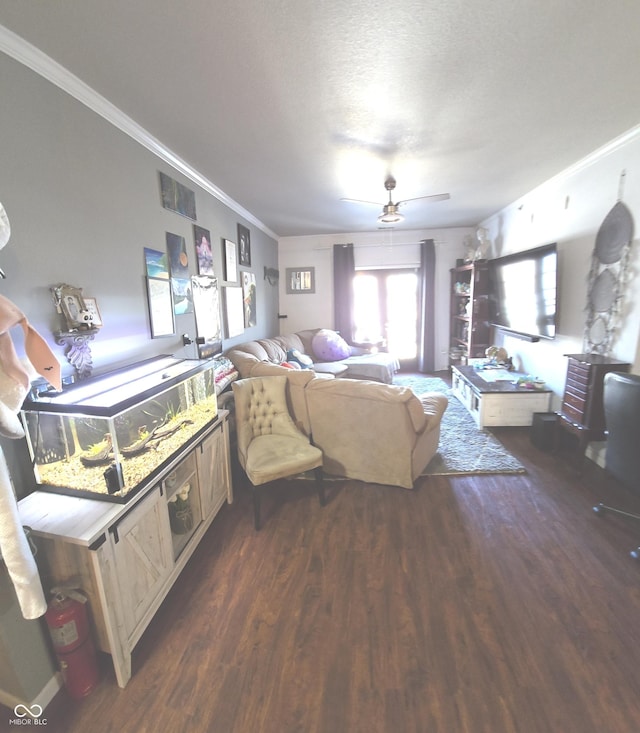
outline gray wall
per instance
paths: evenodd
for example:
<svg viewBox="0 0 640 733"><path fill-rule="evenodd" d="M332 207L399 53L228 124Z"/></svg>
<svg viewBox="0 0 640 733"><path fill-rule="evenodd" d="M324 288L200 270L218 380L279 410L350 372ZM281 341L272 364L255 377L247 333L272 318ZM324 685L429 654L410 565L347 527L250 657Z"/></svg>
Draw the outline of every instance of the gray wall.
<svg viewBox="0 0 640 733"><path fill-rule="evenodd" d="M176 336L159 339L150 338L145 283L144 247L165 250L167 231L186 237L190 273L197 274L193 221L161 207L158 173L160 169L196 192L197 224L211 231L215 271L223 286L222 237L237 242L237 223L242 223L250 229L252 262L257 284L257 325L222 345L225 349L234 343L277 334L278 290L263 279L264 266L278 267L277 242L178 172L137 142L49 82L8 57L0 53L0 198L11 221L12 239L0 253L0 265L8 277L0 282L0 292L17 304L54 349L66 375L74 372L65 359L63 348L56 345L53 334L63 326L51 299L50 286L64 282L83 289L85 295L97 298L104 325L91 345L95 373L158 354L174 353L180 356L194 356L193 347L182 348L181 333L195 334L194 314L176 316ZM18 491L24 494L31 470L14 457L23 453L22 447L5 440L5 451ZM17 349L22 352L22 331L11 329Z"/></svg>
<svg viewBox="0 0 640 733"><path fill-rule="evenodd" d="M193 356L193 347L182 348L181 333L196 334L193 314L176 317L176 336L162 339L150 338L145 283L144 247L165 250L167 231L186 237L190 274L198 273L192 221L161 207L159 169L192 189L196 195L197 223L211 232L216 275L223 280L221 237L237 241L238 221L251 229L252 270L257 280L257 325L222 346L278 333L278 289L263 281L264 266L278 267L277 242L202 189L179 174L151 152L55 86L8 57L0 53L0 199L11 221L12 239L0 253L0 266L8 277L0 282L0 293L15 303L53 348L66 375L74 372L65 359L63 348L55 344L54 333L63 326L52 302L50 287L63 282L83 289L84 295L96 298L105 324L91 345L95 374L123 364L164 353ZM31 702L55 672L40 621L24 622L3 567L0 576L0 692L14 699ZM2 440L2 444L18 497L35 488L25 441ZM19 354L24 353L21 328L11 330Z"/></svg>
<svg viewBox="0 0 640 733"><path fill-rule="evenodd" d="M44 624L41 620L25 620L21 614L13 586L4 565L0 562L0 701L11 708L18 702L29 704L34 701L41 701L40 695L56 672L55 658L50 651L50 646ZM0 711L0 720L4 720L4 713Z"/></svg>

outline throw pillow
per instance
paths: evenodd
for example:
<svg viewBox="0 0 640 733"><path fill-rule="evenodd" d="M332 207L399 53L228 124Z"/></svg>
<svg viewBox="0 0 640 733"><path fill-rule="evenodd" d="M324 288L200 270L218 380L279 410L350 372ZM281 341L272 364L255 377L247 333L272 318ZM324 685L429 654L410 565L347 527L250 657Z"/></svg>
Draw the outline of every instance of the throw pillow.
<svg viewBox="0 0 640 733"><path fill-rule="evenodd" d="M321 329L314 336L312 342L313 351L317 358L323 361L337 361L346 358L351 355L351 348L347 343L337 332L327 329Z"/></svg>
<svg viewBox="0 0 640 733"><path fill-rule="evenodd" d="M311 358L305 354L296 349L289 349L287 353L287 361L293 364L299 365L299 368L305 369L309 369L313 368L313 362Z"/></svg>

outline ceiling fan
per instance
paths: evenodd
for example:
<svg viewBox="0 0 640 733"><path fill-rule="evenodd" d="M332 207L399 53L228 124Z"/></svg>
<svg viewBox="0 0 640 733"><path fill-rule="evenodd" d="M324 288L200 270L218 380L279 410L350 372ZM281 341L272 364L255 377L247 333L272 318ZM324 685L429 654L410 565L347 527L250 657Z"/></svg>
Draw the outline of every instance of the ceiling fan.
<svg viewBox="0 0 640 733"><path fill-rule="evenodd" d="M392 192L396 186L396 181L392 176L388 176L384 184L386 189L389 193L389 201L385 204L378 202L366 201L346 198L342 198L341 201L360 203L371 204L383 207L382 213L378 216L378 222L386 224L393 223L397 223L403 221L404 217L399 211L400 206L412 201L423 200L437 201L448 200L451 195L447 193L423 196L399 201L393 204L392 197Z"/></svg>

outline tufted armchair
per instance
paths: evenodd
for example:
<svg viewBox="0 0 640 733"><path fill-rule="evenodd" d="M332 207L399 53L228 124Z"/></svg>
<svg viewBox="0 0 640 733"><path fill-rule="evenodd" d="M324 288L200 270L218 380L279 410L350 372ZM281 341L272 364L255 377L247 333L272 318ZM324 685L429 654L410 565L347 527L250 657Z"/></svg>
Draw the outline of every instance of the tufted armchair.
<svg viewBox="0 0 640 733"><path fill-rule="evenodd" d="M323 454L319 449L311 445L308 438L297 429L288 411L285 392L287 379L284 375L243 379L233 383L232 388L234 393L238 455L239 461L252 486L255 528L260 529L260 504L261 492L258 488L276 480L298 474L315 468L318 493L321 505L325 503L322 479Z"/></svg>

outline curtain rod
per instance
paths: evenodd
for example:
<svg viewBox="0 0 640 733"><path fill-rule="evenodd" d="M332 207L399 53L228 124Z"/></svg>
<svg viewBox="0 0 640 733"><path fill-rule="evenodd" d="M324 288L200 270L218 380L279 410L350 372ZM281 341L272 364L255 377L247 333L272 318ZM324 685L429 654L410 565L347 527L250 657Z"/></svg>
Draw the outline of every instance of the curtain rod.
<svg viewBox="0 0 640 733"><path fill-rule="evenodd" d="M414 241L408 242L399 242L367 244L353 244L354 248L374 248L403 246L418 245L420 244L422 240ZM347 244L336 243L336 245L325 245L317 246L312 248L313 251L328 250L333 249L333 246L347 246ZM435 245L438 246L439 242L435 242Z"/></svg>

